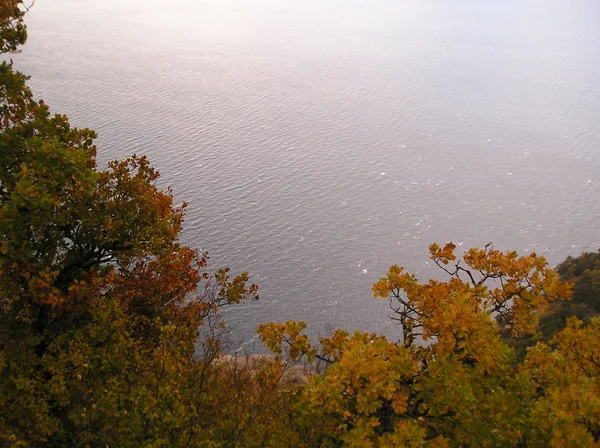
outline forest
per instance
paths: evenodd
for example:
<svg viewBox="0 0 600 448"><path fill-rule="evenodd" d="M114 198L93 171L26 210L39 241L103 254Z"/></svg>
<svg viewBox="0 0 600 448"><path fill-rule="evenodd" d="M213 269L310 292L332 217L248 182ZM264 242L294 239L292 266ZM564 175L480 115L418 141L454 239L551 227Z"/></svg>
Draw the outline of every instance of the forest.
<svg viewBox="0 0 600 448"><path fill-rule="evenodd" d="M391 307L391 318L401 327L403 337L398 342L377 334L339 330L314 342L305 333L305 322L265 323L257 331L273 355L237 359L225 353L221 308L259 297L248 273L233 273L226 267L209 274L206 254L184 245L179 240L187 204L175 205L172 190L157 187L158 173L143 154L97 167L94 130L72 128L67 115L53 115L27 86L27 76L15 70L10 56L26 43L25 6L21 0L0 0L0 157L0 445L19 447L342 447L460 447L464 446L565 447L600 446L600 252L567 259L553 270L542 256L500 251L489 245L459 254L452 243L431 245L429 256L446 278L424 282L395 264L373 287L374 298Z"/></svg>

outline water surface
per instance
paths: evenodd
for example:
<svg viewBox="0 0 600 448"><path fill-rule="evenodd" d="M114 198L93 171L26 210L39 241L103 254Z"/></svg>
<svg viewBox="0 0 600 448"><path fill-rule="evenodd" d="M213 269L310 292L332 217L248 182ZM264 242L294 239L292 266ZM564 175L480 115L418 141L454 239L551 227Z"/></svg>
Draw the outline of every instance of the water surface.
<svg viewBox="0 0 600 448"><path fill-rule="evenodd" d="M259 321L306 319L315 335L339 326L399 335L387 316L386 304L371 299L370 285L392 264L402 264L424 279L435 274L425 258L429 243L453 241L463 249L492 242L499 248L545 254L552 264L600 245L600 3L594 0L497 1L397 0L278 0L39 0L27 17L30 39L23 53L14 57L17 67L32 76L31 87L58 112L67 113L76 125L97 129L100 164L135 153L146 154L162 173L162 184L173 186L178 200L190 202L183 239L186 244L210 251L212 265L250 271L261 288L261 300L227 310L235 339L251 340Z"/></svg>

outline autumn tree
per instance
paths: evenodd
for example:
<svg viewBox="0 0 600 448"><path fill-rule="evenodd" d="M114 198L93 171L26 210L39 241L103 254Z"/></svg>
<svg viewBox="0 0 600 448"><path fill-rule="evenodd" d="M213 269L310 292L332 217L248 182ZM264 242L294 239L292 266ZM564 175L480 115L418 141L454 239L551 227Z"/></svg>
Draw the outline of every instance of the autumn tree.
<svg viewBox="0 0 600 448"><path fill-rule="evenodd" d="M198 328L211 322L220 306L256 296L256 286L248 284L247 273L232 277L225 268L209 276L205 271L207 256L179 243L186 204L175 206L171 191L157 188L158 173L143 155L109 163L106 169L97 168L93 130L73 128L65 115L52 115L44 102L34 98L26 83L28 77L14 70L11 60L0 63L0 444L16 446L138 446L151 443L155 446L185 446L211 442L207 429L216 407L214 389L219 375L211 362L219 350L217 338L198 339ZM16 0L0 0L0 52L16 52L26 38L23 2ZM203 345L204 359L196 356L198 344Z"/></svg>
<svg viewBox="0 0 600 448"><path fill-rule="evenodd" d="M470 249L458 260L452 243L441 247L435 244L430 247L431 258L449 278L445 281L431 280L425 284L399 266L392 266L387 275L373 286L374 297L389 299L393 318L402 326L403 338L396 342L379 335L339 330L313 347L303 333L304 323L269 324L261 326L260 335L277 355L294 360L305 358L310 362L317 360L330 364L323 374L312 377L309 385L296 396L302 410L296 423L300 432L316 421L323 425L320 434L307 434L305 443L326 446L382 447L403 446L419 447L474 446L595 446L599 445L600 403L597 399L599 355L599 321L595 320L585 329L576 319L548 345L541 343L531 349L523 364L516 364L513 350L505 343L500 333L507 328L516 335L534 331L538 314L553 302L570 297L570 285L561 281L543 258L533 254L521 258L514 252L502 253L488 245L483 249Z"/></svg>
<svg viewBox="0 0 600 448"><path fill-rule="evenodd" d="M556 267L556 271L562 280L572 283L573 287L572 301L556 301L551 303L550 307L539 315L538 324L535 333L516 336L512 335L510 330L505 330L503 334L505 341L514 349L519 360L524 359L527 347L535 345L537 341L549 342L556 334L567 326L568 318L575 317L587 325L591 319L600 315L600 251L594 252L586 252L576 257L570 256Z"/></svg>

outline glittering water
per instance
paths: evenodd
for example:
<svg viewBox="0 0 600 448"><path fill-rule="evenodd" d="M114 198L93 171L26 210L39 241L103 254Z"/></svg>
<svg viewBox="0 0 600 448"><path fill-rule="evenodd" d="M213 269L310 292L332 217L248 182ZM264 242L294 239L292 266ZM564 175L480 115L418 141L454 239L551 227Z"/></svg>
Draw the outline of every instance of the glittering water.
<svg viewBox="0 0 600 448"><path fill-rule="evenodd" d="M493 241L496 247L545 254L552 263L600 246L600 7L598 0L460 1L434 0L127 0L39 0L27 17L31 39L22 54L13 57L18 68L32 75L31 86L58 112L68 113L75 124L99 131L99 162L145 153L161 171L163 185L172 185L179 199L190 203L183 241L210 252L212 264L249 270L261 288L261 301L228 309L234 339L250 340L259 321L306 319L320 335L337 326L398 334L386 315L386 304L371 299L370 286L395 262L425 278L433 274L425 258L429 243L452 241L465 248Z"/></svg>

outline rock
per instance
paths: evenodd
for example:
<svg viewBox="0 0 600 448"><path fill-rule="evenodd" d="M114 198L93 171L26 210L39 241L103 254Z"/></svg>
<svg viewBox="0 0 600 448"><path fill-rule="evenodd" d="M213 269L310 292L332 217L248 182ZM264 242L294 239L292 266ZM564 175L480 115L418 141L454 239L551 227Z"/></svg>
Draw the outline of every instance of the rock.
<svg viewBox="0 0 600 448"><path fill-rule="evenodd" d="M301 385L304 385L308 383L310 372L306 367L298 365L293 366L287 366L284 371L280 380L279 383L282 388L288 388Z"/></svg>
<svg viewBox="0 0 600 448"><path fill-rule="evenodd" d="M246 370L253 379L257 372L267 364L272 362L276 359L274 355L260 354L252 354L245 356L237 356L221 354L215 360L213 364L236 370ZM279 381L280 386L284 389L307 384L310 374L309 368L299 365L288 366L286 362L282 362L282 375Z"/></svg>

